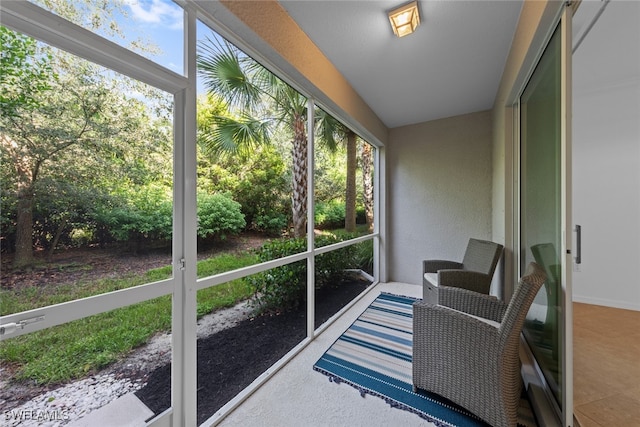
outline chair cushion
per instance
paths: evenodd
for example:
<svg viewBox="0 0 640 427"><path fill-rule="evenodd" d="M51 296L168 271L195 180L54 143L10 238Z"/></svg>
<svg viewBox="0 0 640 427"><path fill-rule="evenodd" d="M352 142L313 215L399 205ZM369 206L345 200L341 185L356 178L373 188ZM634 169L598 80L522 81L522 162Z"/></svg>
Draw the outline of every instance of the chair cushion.
<svg viewBox="0 0 640 427"><path fill-rule="evenodd" d="M498 322L478 316L473 315L465 312L454 309L450 307L444 307L446 308L453 311L464 314L465 315L474 318L490 325L496 328L499 328L501 324Z"/></svg>
<svg viewBox="0 0 640 427"><path fill-rule="evenodd" d="M424 275L424 279L430 283L435 286L438 286L438 274L436 273L425 273Z"/></svg>

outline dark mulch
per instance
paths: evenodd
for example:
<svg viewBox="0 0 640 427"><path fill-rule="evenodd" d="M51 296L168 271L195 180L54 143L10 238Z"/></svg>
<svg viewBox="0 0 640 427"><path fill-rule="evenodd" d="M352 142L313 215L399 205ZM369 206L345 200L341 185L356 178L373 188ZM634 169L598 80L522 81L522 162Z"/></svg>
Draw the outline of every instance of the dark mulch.
<svg viewBox="0 0 640 427"><path fill-rule="evenodd" d="M197 414L198 424L202 423L306 337L306 316L304 306L301 309L275 315L265 315L239 322L236 326L219 332L197 342ZM340 283L337 287L321 289L316 294L316 328L322 324L367 287L369 282L356 280ZM156 369L149 375L147 384L135 394L157 415L170 407L171 391L171 364Z"/></svg>

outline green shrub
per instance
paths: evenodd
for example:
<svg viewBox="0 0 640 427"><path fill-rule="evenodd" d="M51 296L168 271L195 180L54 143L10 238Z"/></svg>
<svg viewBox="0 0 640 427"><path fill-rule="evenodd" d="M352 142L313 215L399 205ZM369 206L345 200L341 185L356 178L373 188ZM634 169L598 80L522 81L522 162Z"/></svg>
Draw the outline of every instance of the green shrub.
<svg viewBox="0 0 640 427"><path fill-rule="evenodd" d="M283 310L297 306L303 301L306 290L306 261L301 261L272 269L265 272L250 276L246 279L249 285L253 287L255 293L257 304L262 310ZM296 239L278 239L265 243L257 252L259 263L299 253L306 250L306 239L301 237Z"/></svg>
<svg viewBox="0 0 640 427"><path fill-rule="evenodd" d="M73 228L69 233L69 238L73 247L79 247L88 245L93 239L93 230L86 228Z"/></svg>
<svg viewBox="0 0 640 427"><path fill-rule="evenodd" d="M240 232L246 225L244 216L241 212L241 205L224 194L211 194L200 193L198 196L198 207L197 211L198 217L198 229L197 233L199 237L204 239L213 238L225 239L228 234L235 234Z"/></svg>
<svg viewBox="0 0 640 427"><path fill-rule="evenodd" d="M291 186L287 168L281 156L273 146L266 145L257 148L250 156L235 156L212 159L203 154L199 157L198 172L198 188L209 193L229 193L242 206L241 211L245 215L246 225L248 229L267 232L278 236L290 221L291 215L290 197Z"/></svg>
<svg viewBox="0 0 640 427"><path fill-rule="evenodd" d="M374 261L373 252L373 240L368 240L361 243L354 245L355 268L361 269L361 270L373 275L373 265Z"/></svg>
<svg viewBox="0 0 640 427"><path fill-rule="evenodd" d="M318 202L315 206L315 226L319 229L323 229L323 230L343 227L345 222L345 205L343 201L337 200L333 200L329 202Z"/></svg>
<svg viewBox="0 0 640 427"><path fill-rule="evenodd" d="M145 186L127 188L123 193L112 199L112 205L105 204L96 208L94 214L95 221L98 229L104 229L109 236L118 242L127 242L132 245L137 246L146 241L170 241L172 234L172 220L173 210L171 189L163 186L151 184Z"/></svg>
<svg viewBox="0 0 640 427"><path fill-rule="evenodd" d="M272 269L256 275L251 276L246 279L254 288L258 305L263 310L285 310L297 307L305 302L307 275L306 261L301 261ZM345 269L355 268L355 249L353 245L316 256L315 261L316 274L315 279L315 285L317 289L337 283L345 277ZM270 241L258 250L259 261L263 262L296 254L306 251L307 238L297 238L295 239L282 239ZM316 237L316 245L319 247L337 243L344 240L330 234Z"/></svg>
<svg viewBox="0 0 640 427"><path fill-rule="evenodd" d="M262 214L258 214L253 217L252 228L259 231L263 231L271 235L276 235L286 228L289 221L289 214L272 210Z"/></svg>

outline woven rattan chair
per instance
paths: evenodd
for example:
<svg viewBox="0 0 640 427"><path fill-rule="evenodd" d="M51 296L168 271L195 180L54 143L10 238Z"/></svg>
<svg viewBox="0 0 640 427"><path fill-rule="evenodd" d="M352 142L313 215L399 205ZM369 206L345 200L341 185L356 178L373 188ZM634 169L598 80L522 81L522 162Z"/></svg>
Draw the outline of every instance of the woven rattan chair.
<svg viewBox="0 0 640 427"><path fill-rule="evenodd" d="M493 297L458 288L441 288L440 303L448 306L431 304L419 300L413 306L413 379L414 389L421 389L436 393L460 405L495 427L516 426L518 409L522 388L519 353L520 335L527 312L546 277L543 269L535 263L531 263L516 289L508 305Z"/></svg>
<svg viewBox="0 0 640 427"><path fill-rule="evenodd" d="M489 294L491 283L496 266L503 252L503 246L494 242L470 238L462 262L443 260L423 260L423 280L426 287L429 282L438 287L446 286L458 287L485 294Z"/></svg>

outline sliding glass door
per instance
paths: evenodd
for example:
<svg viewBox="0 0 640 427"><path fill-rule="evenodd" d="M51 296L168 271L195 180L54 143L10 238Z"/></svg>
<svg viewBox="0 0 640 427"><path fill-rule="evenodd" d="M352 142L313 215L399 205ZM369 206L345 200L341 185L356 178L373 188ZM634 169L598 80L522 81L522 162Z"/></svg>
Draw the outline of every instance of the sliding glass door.
<svg viewBox="0 0 640 427"><path fill-rule="evenodd" d="M547 280L537 296L527 316L524 331L524 335L535 358L548 393L557 405L557 409L566 426L572 412L571 395L571 301L570 297L571 243L570 182L570 158L567 154L570 147L569 129L567 125L567 113L569 105L568 89L570 58L566 17L566 11L550 38L533 72L520 97L519 127L520 131L520 199L519 268L521 276L530 262L538 262L547 273Z"/></svg>

